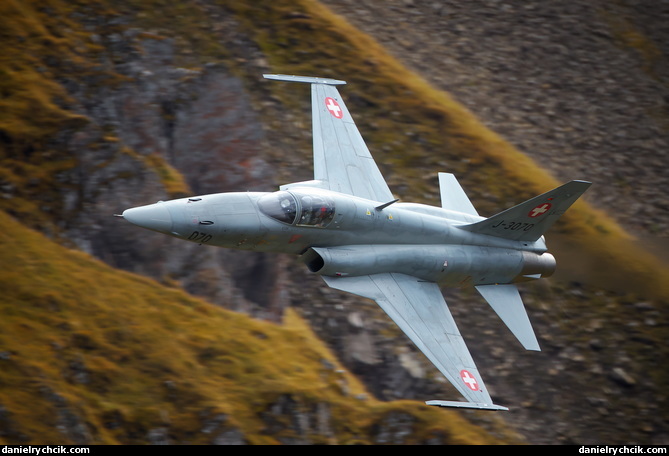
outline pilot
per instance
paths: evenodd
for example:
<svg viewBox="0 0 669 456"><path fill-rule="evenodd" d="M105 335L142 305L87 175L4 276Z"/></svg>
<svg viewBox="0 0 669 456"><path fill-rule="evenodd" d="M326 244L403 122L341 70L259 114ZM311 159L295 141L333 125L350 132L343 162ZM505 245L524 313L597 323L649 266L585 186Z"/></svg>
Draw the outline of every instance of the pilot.
<svg viewBox="0 0 669 456"><path fill-rule="evenodd" d="M316 214L316 216L315 225L322 226L320 227L324 226L326 220L329 214L328 211L328 207L324 205L321 205Z"/></svg>

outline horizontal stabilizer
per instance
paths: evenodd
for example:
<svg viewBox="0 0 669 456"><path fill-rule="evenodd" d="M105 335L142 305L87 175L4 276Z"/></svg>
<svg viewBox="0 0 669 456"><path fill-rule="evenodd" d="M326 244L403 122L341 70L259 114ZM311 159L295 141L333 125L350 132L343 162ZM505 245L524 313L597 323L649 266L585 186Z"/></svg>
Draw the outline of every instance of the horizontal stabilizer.
<svg viewBox="0 0 669 456"><path fill-rule="evenodd" d="M487 404L470 402L448 401L434 400L429 401L425 401L427 405L447 407L461 408L478 409L483 410L504 411L508 411L509 408L493 404Z"/></svg>
<svg viewBox="0 0 669 456"><path fill-rule="evenodd" d="M461 230L517 241L526 241L533 242L538 240L543 234L589 187L592 183L588 182L575 180L495 215L479 222L458 226Z"/></svg>
<svg viewBox="0 0 669 456"><path fill-rule="evenodd" d="M540 351L539 345L517 287L513 284L504 284L500 285L479 285L475 287L520 342L526 350L531 350Z"/></svg>

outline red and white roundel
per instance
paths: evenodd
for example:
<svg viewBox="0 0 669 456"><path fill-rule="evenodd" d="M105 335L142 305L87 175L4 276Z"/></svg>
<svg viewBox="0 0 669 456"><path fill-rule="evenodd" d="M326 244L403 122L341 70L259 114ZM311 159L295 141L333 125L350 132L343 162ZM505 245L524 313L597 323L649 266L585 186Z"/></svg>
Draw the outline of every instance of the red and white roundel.
<svg viewBox="0 0 669 456"><path fill-rule="evenodd" d="M549 210L552 206L552 204L548 203L542 203L531 210L528 214L529 217L534 218L538 217L544 214L549 211Z"/></svg>
<svg viewBox="0 0 669 456"><path fill-rule="evenodd" d="M337 102L337 101L330 97L326 97L325 99L325 103L326 107L331 114L335 117L339 119L343 118L343 111L342 109Z"/></svg>
<svg viewBox="0 0 669 456"><path fill-rule="evenodd" d="M463 381L467 386L467 387L473 391L478 391L479 389L478 381L476 379L469 371L465 370L461 370L460 372L460 376Z"/></svg>

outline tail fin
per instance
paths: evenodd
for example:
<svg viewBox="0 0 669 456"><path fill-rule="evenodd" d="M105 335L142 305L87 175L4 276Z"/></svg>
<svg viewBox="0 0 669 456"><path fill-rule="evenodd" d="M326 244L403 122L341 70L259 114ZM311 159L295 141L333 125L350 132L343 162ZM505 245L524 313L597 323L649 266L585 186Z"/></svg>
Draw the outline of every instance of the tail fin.
<svg viewBox="0 0 669 456"><path fill-rule="evenodd" d="M461 226L459 228L471 232L493 236L511 240L533 242L538 240L543 234L588 188L592 184L588 182L575 180L495 215L479 222Z"/></svg>

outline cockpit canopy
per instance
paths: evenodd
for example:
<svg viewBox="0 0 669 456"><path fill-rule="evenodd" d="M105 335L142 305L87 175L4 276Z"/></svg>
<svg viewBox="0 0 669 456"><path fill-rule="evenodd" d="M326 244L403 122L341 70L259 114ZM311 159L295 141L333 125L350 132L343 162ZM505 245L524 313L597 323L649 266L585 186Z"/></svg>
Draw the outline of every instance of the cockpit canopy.
<svg viewBox="0 0 669 456"><path fill-rule="evenodd" d="M279 191L261 197L258 201L258 206L262 213L279 221L288 224L294 224L301 226L326 227L333 220L335 213L334 202L329 198L323 195L302 193L296 193L285 191Z"/></svg>
<svg viewBox="0 0 669 456"><path fill-rule="evenodd" d="M258 206L262 213L281 222L289 224L293 224L295 221L297 213L297 203L295 198L291 193L284 191L277 192L262 196L258 201Z"/></svg>

